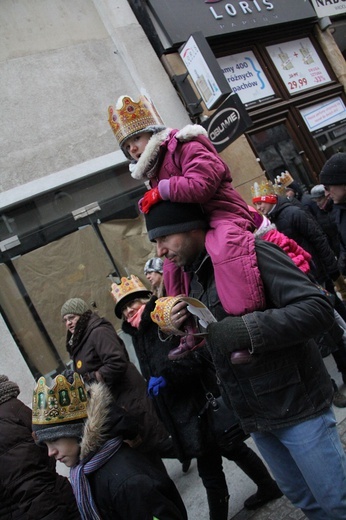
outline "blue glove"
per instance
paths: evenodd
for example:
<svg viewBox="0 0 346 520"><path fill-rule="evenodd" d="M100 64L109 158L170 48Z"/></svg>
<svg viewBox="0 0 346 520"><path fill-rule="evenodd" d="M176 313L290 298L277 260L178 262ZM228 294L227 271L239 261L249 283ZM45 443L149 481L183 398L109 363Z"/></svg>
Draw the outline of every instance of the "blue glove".
<svg viewBox="0 0 346 520"><path fill-rule="evenodd" d="M161 376L157 377L152 376L149 380L148 385L148 394L151 398L159 395L160 389L161 389L167 386L167 383L164 377Z"/></svg>

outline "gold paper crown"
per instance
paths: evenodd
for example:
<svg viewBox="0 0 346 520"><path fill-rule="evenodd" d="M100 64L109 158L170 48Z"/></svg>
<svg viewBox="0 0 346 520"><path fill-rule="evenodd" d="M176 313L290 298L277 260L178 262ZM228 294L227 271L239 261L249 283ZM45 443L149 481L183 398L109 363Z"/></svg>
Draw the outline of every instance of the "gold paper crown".
<svg viewBox="0 0 346 520"><path fill-rule="evenodd" d="M82 378L76 373L74 373L74 380L71 385L63 375L58 375L54 380L53 386L50 389L46 384L44 376L39 379L33 392L32 413L32 423L38 425L54 425L86 418L87 416L87 397L85 387Z"/></svg>
<svg viewBox="0 0 346 520"><path fill-rule="evenodd" d="M287 170L286 171L281 173L281 175L276 177L275 182L275 184L284 186L285 187L289 186L290 184L294 182L294 180L293 178Z"/></svg>
<svg viewBox="0 0 346 520"><path fill-rule="evenodd" d="M120 283L112 283L111 288L111 294L113 298L116 303L115 310L116 315L120 318L121 314L120 307L126 303L126 301L131 301L131 294L138 293L138 297L143 296L147 296L150 292L144 285L138 277L134 275L129 276L131 277L122 277ZM136 299L135 295L132 299Z"/></svg>
<svg viewBox="0 0 346 520"><path fill-rule="evenodd" d="M140 96L138 103L134 101L128 96L121 96L118 100L115 107L111 106L108 107L109 121L115 136L120 146L125 139L151 126L163 126L163 123L152 103L144 96Z"/></svg>
<svg viewBox="0 0 346 520"><path fill-rule="evenodd" d="M171 296L158 298L155 303L155 307L150 315L153 322L157 324L162 331L167 334L182 335L186 334L184 332L178 329L172 324L171 317L171 312L173 308L178 302L183 301L183 295L179 295L171 298Z"/></svg>
<svg viewBox="0 0 346 520"><path fill-rule="evenodd" d="M263 180L260 184L256 182L254 184L251 188L251 190L253 198L258 198L270 195L274 195L275 194L274 187L272 182L268 180L264 181Z"/></svg>
<svg viewBox="0 0 346 520"><path fill-rule="evenodd" d="M285 196L286 194L286 187L288 187L294 180L290 174L287 170L284 172L282 172L280 176L278 175L275 179L274 185L274 190L277 195Z"/></svg>

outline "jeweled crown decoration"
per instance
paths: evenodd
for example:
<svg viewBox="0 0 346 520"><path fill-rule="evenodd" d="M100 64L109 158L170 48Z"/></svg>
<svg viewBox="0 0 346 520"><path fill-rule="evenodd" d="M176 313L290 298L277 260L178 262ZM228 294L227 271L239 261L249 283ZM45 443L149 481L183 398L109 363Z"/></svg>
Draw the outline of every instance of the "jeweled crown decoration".
<svg viewBox="0 0 346 520"><path fill-rule="evenodd" d="M134 101L127 95L119 97L115 107L111 106L108 107L109 123L120 146L124 141L127 138L133 134L139 132L149 126L163 126L163 123L154 106L145 96L140 96L138 103Z"/></svg>
<svg viewBox="0 0 346 520"><path fill-rule="evenodd" d="M258 198L270 195L274 195L275 194L274 187L272 182L268 180L264 181L260 183L255 182L254 184L251 188L252 195L254 198Z"/></svg>
<svg viewBox="0 0 346 520"><path fill-rule="evenodd" d="M33 424L42 425L51 425L69 422L75 420L87 418L87 395L83 381L79 374L74 373L71 385L63 375L58 375L54 380L53 386L50 389L46 384L44 376L39 379L33 392L32 413L32 420Z"/></svg>
<svg viewBox="0 0 346 520"><path fill-rule="evenodd" d="M182 294L174 297L171 296L158 298L155 303L155 307L150 316L153 322L157 324L162 331L167 334L182 335L186 334L184 332L174 327L171 318L171 312L173 308L178 302L182 301Z"/></svg>
<svg viewBox="0 0 346 520"><path fill-rule="evenodd" d="M128 295L139 291L144 292L142 291L150 292L144 285L138 277L134 275L129 276L131 277L122 277L120 283L112 283L111 288L111 293L114 300L117 304L121 300Z"/></svg>

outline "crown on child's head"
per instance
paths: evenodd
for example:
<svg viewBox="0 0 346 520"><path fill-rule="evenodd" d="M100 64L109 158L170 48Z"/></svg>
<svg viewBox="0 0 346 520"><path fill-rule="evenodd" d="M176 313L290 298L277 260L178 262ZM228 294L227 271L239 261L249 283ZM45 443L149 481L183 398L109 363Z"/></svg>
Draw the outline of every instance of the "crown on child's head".
<svg viewBox="0 0 346 520"><path fill-rule="evenodd" d="M273 183L269 180L265 180L260 183L255 182L251 189L252 194L253 198L253 203L267 202L273 204L277 203L277 198L274 189Z"/></svg>
<svg viewBox="0 0 346 520"><path fill-rule="evenodd" d="M150 296L151 292L147 289L138 277L134 275L129 276L131 277L122 277L120 283L112 283L111 288L111 294L116 304L114 311L118 318L121 318L121 308L128 302L133 300L137 298L142 298Z"/></svg>
<svg viewBox="0 0 346 520"><path fill-rule="evenodd" d="M70 384L63 375L58 375L54 380L52 388L47 387L45 377L40 377L33 392L32 413L32 421L34 425L55 425L86 418L87 416L87 395L83 381L79 374L73 373L73 383Z"/></svg>
<svg viewBox="0 0 346 520"><path fill-rule="evenodd" d="M138 102L136 102L126 95L120 97L117 101L115 108L112 106L108 106L109 123L120 146L128 138L132 135L146 130L150 131L150 127L164 127L161 119L152 103L144 96L140 96Z"/></svg>

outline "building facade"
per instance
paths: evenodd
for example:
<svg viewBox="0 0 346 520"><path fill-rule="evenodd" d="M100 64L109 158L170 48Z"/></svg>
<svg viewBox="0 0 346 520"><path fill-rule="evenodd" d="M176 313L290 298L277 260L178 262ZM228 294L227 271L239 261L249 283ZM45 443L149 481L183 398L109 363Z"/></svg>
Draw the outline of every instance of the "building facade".
<svg viewBox="0 0 346 520"><path fill-rule="evenodd" d="M325 160L337 151L345 151L346 135L344 33L345 13L318 13L312 2L305 0L282 2L278 0L206 0L146 0L50 0L3 0L0 5L2 32L0 89L4 120L1 135L0 301L2 318L0 322L1 370L17 380L29 381L41 374L52 376L68 362L65 346L65 332L59 313L62 303L69 297L80 296L118 327L109 290L112 279L134 272L140 276L146 259L153 252L135 205L146 187L130 178L126 159L118 148L107 120L107 107L124 93L136 98L144 92L152 99L166 126L181 127L186 123L207 121L215 110L206 108L214 87L203 78L201 63L193 81L180 52L192 33L202 33L233 92L237 94L251 122L247 130L220 153L231 168L235 187L249 203L252 184L265 178L273 179L286 168L297 181L307 186L318 183L318 174ZM192 88L192 101L187 97Z"/></svg>

